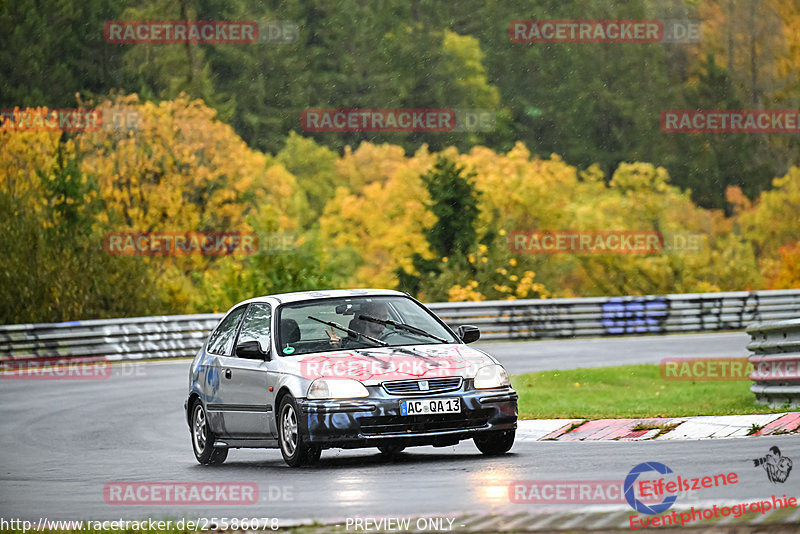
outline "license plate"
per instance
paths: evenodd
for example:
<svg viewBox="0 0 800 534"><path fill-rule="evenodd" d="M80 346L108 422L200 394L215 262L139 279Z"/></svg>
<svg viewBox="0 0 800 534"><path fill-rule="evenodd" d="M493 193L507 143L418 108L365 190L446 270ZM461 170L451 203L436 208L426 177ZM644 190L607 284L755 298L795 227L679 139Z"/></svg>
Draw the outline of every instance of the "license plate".
<svg viewBox="0 0 800 534"><path fill-rule="evenodd" d="M460 398L441 398L439 399L413 399L400 401L400 411L402 416L417 415L438 414L457 413L461 413Z"/></svg>

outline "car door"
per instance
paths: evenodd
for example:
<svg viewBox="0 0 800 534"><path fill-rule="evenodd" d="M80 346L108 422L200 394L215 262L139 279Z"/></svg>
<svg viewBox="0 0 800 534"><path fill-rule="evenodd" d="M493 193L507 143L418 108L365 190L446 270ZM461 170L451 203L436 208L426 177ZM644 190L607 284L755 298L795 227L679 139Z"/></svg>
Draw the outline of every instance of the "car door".
<svg viewBox="0 0 800 534"><path fill-rule="evenodd" d="M235 342L231 342L224 355L219 357L221 371L220 382L220 396L225 429L230 437L242 439L262 439L272 437L272 430L270 424L274 393L270 392L269 362L262 358L247 358L237 354L236 347L241 343L247 341L258 341L265 352L269 353L271 345L270 337L272 313L270 305L265 303L251 303L246 311Z"/></svg>
<svg viewBox="0 0 800 534"><path fill-rule="evenodd" d="M229 436L224 421L223 413L224 407L223 403L222 364L221 359L232 346L247 305L242 305L232 311L223 319L209 338L206 349L209 358L204 366L203 386L210 425L219 436Z"/></svg>

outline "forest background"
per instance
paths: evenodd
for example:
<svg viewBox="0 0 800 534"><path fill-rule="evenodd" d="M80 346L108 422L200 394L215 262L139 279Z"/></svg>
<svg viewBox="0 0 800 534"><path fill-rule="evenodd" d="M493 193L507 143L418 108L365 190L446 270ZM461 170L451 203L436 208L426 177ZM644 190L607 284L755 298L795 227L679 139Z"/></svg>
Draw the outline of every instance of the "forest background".
<svg viewBox="0 0 800 534"><path fill-rule="evenodd" d="M398 287L426 301L632 295L800 287L800 137L795 134L671 134L660 131L659 114L666 109L800 109L800 4L795 0L492 1L324 0L253 2L246 0L53 1L0 3L0 108L21 111L82 107L133 119L94 131L65 132L0 130L0 324L227 310L236 301L273 292L348 287ZM635 44L521 44L509 40L508 22L519 19L648 19L697 21L702 31L698 42ZM299 116L308 108L438 108L490 110L496 121L491 131L407 133L305 132ZM229 20L288 21L298 29L291 42L266 44L108 44L102 26L109 20ZM511 232L534 230L626 230L703 235L701 249L646 255L519 254L508 247ZM111 232L170 232L254 232L263 246L253 255L122 256L105 253L104 237ZM274 235L290 245L276 250L266 245Z"/></svg>

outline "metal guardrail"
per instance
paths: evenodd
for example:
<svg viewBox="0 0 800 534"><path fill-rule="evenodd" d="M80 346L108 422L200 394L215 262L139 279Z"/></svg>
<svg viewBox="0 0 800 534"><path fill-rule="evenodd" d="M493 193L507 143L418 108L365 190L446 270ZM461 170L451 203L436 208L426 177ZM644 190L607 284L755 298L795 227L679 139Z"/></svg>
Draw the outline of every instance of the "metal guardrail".
<svg viewBox="0 0 800 534"><path fill-rule="evenodd" d="M100 320L74 321L62 323L28 324L0 326L0 360L36 357L93 358L103 358L109 360L127 360L184 357L192 357L203 344L210 331L216 326L223 314L199 314Z"/></svg>
<svg viewBox="0 0 800 534"><path fill-rule="evenodd" d="M757 323L749 326L746 331L752 338L747 348L753 353L748 358L754 369L750 376L754 383L750 389L755 394L757 402L775 407L796 407L800 406L800 318L791 320Z"/></svg>
<svg viewBox="0 0 800 534"><path fill-rule="evenodd" d="M438 303L429 305L448 325L473 324L481 328L481 339L527 339L634 334L696 332L743 329L752 322L800 317L800 290L775 290L767 291L686 294L632 297L602 297L563 299Z"/></svg>
<svg viewBox="0 0 800 534"><path fill-rule="evenodd" d="M440 303L429 304L430 308L450 325L473 324L481 328L483 340L502 340L716 331L721 330L740 330L753 322L800 317L800 290L688 294L632 297L602 297L561 299ZM49 357L93 357L111 360L192 357L223 314L202 314L79 321L61 323L0 326L0 360Z"/></svg>

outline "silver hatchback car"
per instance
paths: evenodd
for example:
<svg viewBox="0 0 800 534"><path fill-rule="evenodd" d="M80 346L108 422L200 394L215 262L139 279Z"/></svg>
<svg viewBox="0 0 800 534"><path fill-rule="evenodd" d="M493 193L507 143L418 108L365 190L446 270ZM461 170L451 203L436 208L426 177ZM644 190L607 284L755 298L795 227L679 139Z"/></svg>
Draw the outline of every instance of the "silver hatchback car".
<svg viewBox="0 0 800 534"><path fill-rule="evenodd" d="M336 290L320 292L301 292L259 297L235 305L222 319L192 362L185 410L195 456L202 465L224 463L230 448L279 448L287 465L296 466L317 462L323 449L376 447L385 455L394 455L407 447L424 445L447 446L472 438L480 451L490 455L503 454L513 446L517 419L517 396L503 367L488 354L465 345L480 338L480 331L474 326L460 326L456 333L418 301L403 293L386 290Z"/></svg>

